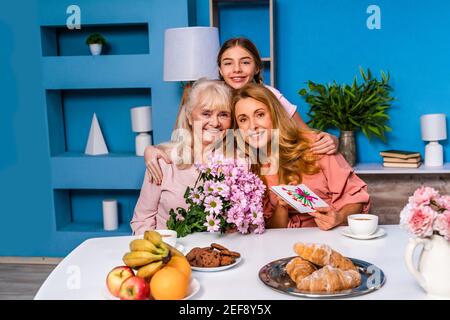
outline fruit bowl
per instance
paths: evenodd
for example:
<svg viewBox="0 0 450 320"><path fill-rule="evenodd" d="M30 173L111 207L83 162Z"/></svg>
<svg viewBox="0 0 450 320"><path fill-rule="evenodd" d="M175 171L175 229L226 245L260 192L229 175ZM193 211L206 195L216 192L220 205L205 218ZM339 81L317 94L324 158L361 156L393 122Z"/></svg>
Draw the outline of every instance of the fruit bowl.
<svg viewBox="0 0 450 320"><path fill-rule="evenodd" d="M192 298L200 289L200 284L198 280L194 278L191 278L190 285L189 284L188 295L182 300L188 300ZM107 300L121 300L111 294L106 286L103 286L101 290L102 297Z"/></svg>

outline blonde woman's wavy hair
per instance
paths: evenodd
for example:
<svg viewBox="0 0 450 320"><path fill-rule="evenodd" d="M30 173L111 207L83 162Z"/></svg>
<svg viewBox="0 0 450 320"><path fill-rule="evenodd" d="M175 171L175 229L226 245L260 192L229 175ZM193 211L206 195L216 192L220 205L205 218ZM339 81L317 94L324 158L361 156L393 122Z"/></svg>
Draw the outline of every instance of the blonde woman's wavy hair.
<svg viewBox="0 0 450 320"><path fill-rule="evenodd" d="M300 183L303 174L314 174L320 171L317 162L318 159L310 150L312 142L306 135L313 133L313 130L308 130L300 129L295 121L290 117L274 94L264 86L258 84L250 83L235 91L232 103L232 115L233 127L237 128L235 109L236 103L243 99L250 98L257 100L267 106L269 110L272 122L273 129L279 129L279 148L278 152L279 160L278 175L280 183L287 183L296 180ZM260 174L261 164L259 163L253 167L255 173Z"/></svg>
<svg viewBox="0 0 450 320"><path fill-rule="evenodd" d="M191 114L195 108L201 107L207 110L216 111L226 111L231 113L231 103L232 93L230 87L222 81L216 80L209 80L202 78L195 82L190 90L185 103L181 108L177 120L177 126L172 135L171 144L175 146L172 151L172 159L175 158L179 161L174 161L181 167L190 166L194 161L193 148L194 141L193 134L193 128L190 122ZM190 150L190 156L182 156L183 150Z"/></svg>

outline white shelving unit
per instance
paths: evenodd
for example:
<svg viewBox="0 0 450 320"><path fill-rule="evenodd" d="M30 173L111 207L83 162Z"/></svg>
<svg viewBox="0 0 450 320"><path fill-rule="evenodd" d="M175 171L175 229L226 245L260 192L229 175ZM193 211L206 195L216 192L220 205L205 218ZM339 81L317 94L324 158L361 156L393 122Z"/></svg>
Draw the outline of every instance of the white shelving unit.
<svg viewBox="0 0 450 320"><path fill-rule="evenodd" d="M366 163L362 164L358 164L354 167L356 174L450 174L450 163L446 163L441 167L426 167L422 164L419 168L391 168L385 167L380 163Z"/></svg>

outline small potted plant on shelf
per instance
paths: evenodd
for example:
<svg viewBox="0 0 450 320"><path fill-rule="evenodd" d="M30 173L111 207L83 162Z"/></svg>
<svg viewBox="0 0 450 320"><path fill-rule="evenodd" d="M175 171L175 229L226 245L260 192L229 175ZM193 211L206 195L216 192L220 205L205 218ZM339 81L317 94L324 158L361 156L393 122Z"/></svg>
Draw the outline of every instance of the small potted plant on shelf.
<svg viewBox="0 0 450 320"><path fill-rule="evenodd" d="M385 133L392 130L385 123L390 119L386 111L391 107L391 103L394 99L390 94L392 90L391 86L388 84L390 76L381 71L382 80L380 81L373 77L368 68L367 75L361 67L360 72L364 81L359 85L356 76L352 85L334 83L324 85L316 83L312 81L308 81L308 88L302 88L299 92L310 106L308 114L311 117L309 122L310 126L319 130L324 130L330 127L335 127L340 130L339 145L339 150L352 167L356 162L356 148L355 144L354 131L361 130L369 139L373 136L377 137L385 141Z"/></svg>
<svg viewBox="0 0 450 320"><path fill-rule="evenodd" d="M91 54L95 56L101 54L102 48L106 43L105 39L101 34L97 33L92 33L87 37L86 42L89 46Z"/></svg>

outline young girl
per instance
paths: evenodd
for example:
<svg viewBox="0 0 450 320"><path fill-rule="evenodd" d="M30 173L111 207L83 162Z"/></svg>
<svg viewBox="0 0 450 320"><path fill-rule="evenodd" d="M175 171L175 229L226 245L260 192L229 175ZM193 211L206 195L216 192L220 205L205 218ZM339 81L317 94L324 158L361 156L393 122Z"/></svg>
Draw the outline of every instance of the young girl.
<svg viewBox="0 0 450 320"><path fill-rule="evenodd" d="M215 80L205 80L196 82L188 95L187 102L182 108L177 120L178 128L182 130L183 141L179 146L186 148L188 156L182 159L185 163L167 164L161 161L161 166L164 176L160 186L150 182L146 174L131 223L131 227L134 234L142 234L149 229L166 229L170 209L179 207L187 208L184 197L186 188L195 184L198 174L193 164L195 160L204 161L211 150L212 146L223 138L226 132L231 126L231 90L223 82ZM199 154L194 154L197 150Z"/></svg>
<svg viewBox="0 0 450 320"><path fill-rule="evenodd" d="M245 38L233 38L226 41L222 46L218 54L217 60L220 76L218 77L235 90L239 89L248 83L253 83L264 84L261 76L262 66L262 61L259 53L255 45L249 40ZM155 147L150 146L145 149L144 159L149 173L150 182L154 180L158 185L162 178L162 173L158 164L158 159L163 158L167 163L171 163L165 152ZM316 154L332 154L337 152L338 138L325 132L320 132L315 136L315 140L311 146L311 151ZM266 85L269 90L272 91L288 114L297 124L299 128L309 129L296 110L297 107L289 102L277 89Z"/></svg>
<svg viewBox="0 0 450 320"><path fill-rule="evenodd" d="M299 129L294 120L287 115L278 99L270 90L263 86L255 84L247 84L237 91L233 99L232 116L244 141L257 153L262 149L267 158L277 160L268 163L269 167L268 171L274 174L261 175L264 165L260 162L254 165L255 173L259 174L270 190L271 185L304 183L330 206L325 208L315 208L315 212L308 214L298 213L273 193L269 191L264 204L266 222L268 227L278 228L293 227L310 227L317 226L324 231L346 222L347 215L368 212L370 199L367 190L367 186L353 171L342 155L338 153L331 155L314 155L309 146L315 141L316 133L310 130ZM273 139L273 129L277 129L278 140ZM273 144L279 143L277 147L273 148Z"/></svg>

